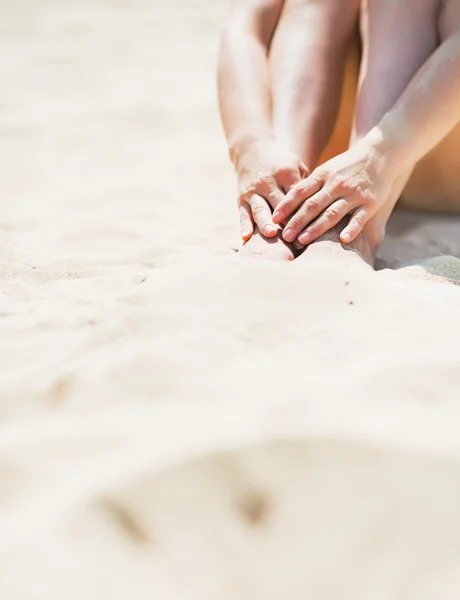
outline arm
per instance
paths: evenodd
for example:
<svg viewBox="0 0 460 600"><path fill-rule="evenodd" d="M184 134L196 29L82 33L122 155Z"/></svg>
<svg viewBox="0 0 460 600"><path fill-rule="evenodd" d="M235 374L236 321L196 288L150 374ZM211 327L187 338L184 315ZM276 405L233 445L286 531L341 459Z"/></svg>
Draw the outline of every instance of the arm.
<svg viewBox="0 0 460 600"><path fill-rule="evenodd" d="M237 163L239 155L252 143L273 138L273 130L271 122L271 104L268 62L268 47L280 15L284 0L232 0L230 11L222 36L218 72L218 91L221 116L229 147L230 155L233 165Z"/></svg>
<svg viewBox="0 0 460 600"><path fill-rule="evenodd" d="M276 139L299 156L310 169L315 166L330 137L338 115L346 61L352 35L357 31L358 0L287 0L283 15L277 28L270 51L270 66L272 85L274 130Z"/></svg>
<svg viewBox="0 0 460 600"><path fill-rule="evenodd" d="M415 164L441 141L460 121L460 33L446 40L422 66L394 106L368 135L370 143L388 155L389 162L397 169L402 170Z"/></svg>
<svg viewBox="0 0 460 600"><path fill-rule="evenodd" d="M232 0L229 14L222 36L218 70L218 91L221 116L228 143L230 158L236 171L238 183L238 201L241 237L247 242L254 233L254 222L266 237L276 236L277 228L272 222L270 206L274 207L281 201L283 182L289 190L290 184L300 180L306 171L297 158L279 149L274 139L271 115L271 98L268 62L268 49L285 0Z"/></svg>

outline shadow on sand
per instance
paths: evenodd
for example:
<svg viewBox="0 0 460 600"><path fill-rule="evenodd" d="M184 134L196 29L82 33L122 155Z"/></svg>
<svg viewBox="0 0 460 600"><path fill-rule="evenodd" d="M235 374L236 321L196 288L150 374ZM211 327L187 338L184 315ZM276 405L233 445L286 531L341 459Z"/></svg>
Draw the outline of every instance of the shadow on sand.
<svg viewBox="0 0 460 600"><path fill-rule="evenodd" d="M386 237L376 262L377 269L398 269L410 267L420 267L428 274L436 277L445 279L460 286L460 214L426 212L405 210L396 210L388 223Z"/></svg>

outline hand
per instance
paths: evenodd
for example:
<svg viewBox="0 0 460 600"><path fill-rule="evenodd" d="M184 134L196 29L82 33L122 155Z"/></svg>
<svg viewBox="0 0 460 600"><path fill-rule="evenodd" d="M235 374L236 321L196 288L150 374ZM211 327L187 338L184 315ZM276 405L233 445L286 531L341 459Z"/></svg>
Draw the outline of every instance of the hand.
<svg viewBox="0 0 460 600"><path fill-rule="evenodd" d="M302 245L307 245L336 225L346 216L351 213L351 219L339 237L343 243L351 243L363 229L366 224L384 204L390 195L392 186L398 175L390 165L379 145L364 138L355 147L333 158L314 170L310 176L295 185L277 207L273 215L273 223L282 223L298 209L286 224L283 233L284 241L291 242L297 239Z"/></svg>
<svg viewBox="0 0 460 600"><path fill-rule="evenodd" d="M278 231L272 220L272 208L275 209L284 198L293 185L301 181L307 175L308 170L296 156L286 151L274 140L255 142L239 155L235 165L238 179L239 196L238 201L240 219L241 237L246 243L254 233L254 222L265 237L274 237Z"/></svg>

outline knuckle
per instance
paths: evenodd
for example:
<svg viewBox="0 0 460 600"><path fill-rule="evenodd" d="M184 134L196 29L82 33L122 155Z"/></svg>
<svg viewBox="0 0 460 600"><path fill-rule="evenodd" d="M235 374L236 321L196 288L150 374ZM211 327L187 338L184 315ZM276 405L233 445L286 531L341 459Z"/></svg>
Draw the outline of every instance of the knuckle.
<svg viewBox="0 0 460 600"><path fill-rule="evenodd" d="M277 175L282 177L285 178L291 178L291 179L297 176L298 174L298 169L290 165L286 165L279 167L276 172Z"/></svg>
<svg viewBox="0 0 460 600"><path fill-rule="evenodd" d="M304 212L315 212L321 209L322 203L321 199L319 198L315 197L311 198L305 203L304 208Z"/></svg>
<svg viewBox="0 0 460 600"><path fill-rule="evenodd" d="M238 196L238 203L239 205L248 204L251 196L255 193L255 189L251 187L247 187L240 191L239 195Z"/></svg>
<svg viewBox="0 0 460 600"><path fill-rule="evenodd" d="M286 202L287 204L291 204L296 201L297 201L298 198L302 196L302 189L299 183L295 183L291 188L286 198Z"/></svg>
<svg viewBox="0 0 460 600"><path fill-rule="evenodd" d="M360 182L355 185L355 191L356 193L361 195L362 196L368 196L369 194L369 190L367 186L361 182Z"/></svg>
<svg viewBox="0 0 460 600"><path fill-rule="evenodd" d="M306 218L300 215L295 215L291 220L289 224L290 228L297 230L301 229L306 223Z"/></svg>
<svg viewBox="0 0 460 600"><path fill-rule="evenodd" d="M321 166L317 168L312 172L311 176L315 181L319 182L323 181L328 178L331 174L329 170L323 166Z"/></svg>
<svg viewBox="0 0 460 600"><path fill-rule="evenodd" d="M321 234L324 227L319 222L313 224L308 227L308 232L309 236L316 237Z"/></svg>
<svg viewBox="0 0 460 600"><path fill-rule="evenodd" d="M336 219L341 217L343 210L339 205L333 204L335 205L330 206L325 213L325 217L328 221L332 220L336 220Z"/></svg>
<svg viewBox="0 0 460 600"><path fill-rule="evenodd" d="M340 190L343 193L351 193L356 191L356 186L352 180L348 177L341 174L339 174L336 179L336 189Z"/></svg>
<svg viewBox="0 0 460 600"><path fill-rule="evenodd" d="M239 197L240 202L247 202L250 197L255 194L260 193L266 193L272 186L273 182L273 178L268 175L260 175L254 179L253 183L249 185L243 186L240 192Z"/></svg>
<svg viewBox="0 0 460 600"><path fill-rule="evenodd" d="M306 193L306 184L305 180L302 180L293 185L290 192L296 197L300 196Z"/></svg>
<svg viewBox="0 0 460 600"><path fill-rule="evenodd" d="M278 212L279 212L283 215L288 214L290 214L291 208L293 204L293 202L292 198L289 198L285 197L285 198L281 200L281 201L276 208Z"/></svg>
<svg viewBox="0 0 460 600"><path fill-rule="evenodd" d="M259 217L263 216L264 212L264 208L261 204L257 204L252 207L252 210L254 217Z"/></svg>
<svg viewBox="0 0 460 600"><path fill-rule="evenodd" d="M257 179L254 187L255 187L256 191L261 191L263 192L270 188L272 183L272 177L267 175L262 175Z"/></svg>
<svg viewBox="0 0 460 600"><path fill-rule="evenodd" d="M310 175L308 179L319 189L324 188L327 181L330 181L331 175L326 169L319 168Z"/></svg>
<svg viewBox="0 0 460 600"><path fill-rule="evenodd" d="M324 214L324 219L328 224L332 221L336 221L340 216L340 212L341 211L336 208L329 208Z"/></svg>
<svg viewBox="0 0 460 600"><path fill-rule="evenodd" d="M337 189L344 190L348 188L349 186L349 181L347 178L340 174L336 174L333 179L334 183L334 188Z"/></svg>
<svg viewBox="0 0 460 600"><path fill-rule="evenodd" d="M366 191L361 193L362 200L366 205L371 206L377 203L377 199L374 194L367 190Z"/></svg>
<svg viewBox="0 0 460 600"><path fill-rule="evenodd" d="M366 219L366 215L362 213L357 215L353 218L352 226L354 230L361 228L365 225Z"/></svg>
<svg viewBox="0 0 460 600"><path fill-rule="evenodd" d="M354 192L355 197L362 203L368 204L372 204L372 203L375 199L374 195L373 194L368 188L361 184L360 184L355 187Z"/></svg>

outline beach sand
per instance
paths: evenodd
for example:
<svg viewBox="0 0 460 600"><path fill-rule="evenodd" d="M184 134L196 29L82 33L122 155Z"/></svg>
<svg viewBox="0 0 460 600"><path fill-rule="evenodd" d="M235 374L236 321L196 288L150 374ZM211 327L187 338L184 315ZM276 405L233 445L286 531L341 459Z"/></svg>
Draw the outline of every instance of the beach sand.
<svg viewBox="0 0 460 600"><path fill-rule="evenodd" d="M454 216L395 214L376 272L318 259L287 264L239 258L235 185L217 113L214 73L219 30L226 9L224 0L130 0L16 0L5 7L0 25L1 302L0 307L0 599L5 600L306 600L454 600L460 597L460 260L460 224Z"/></svg>

